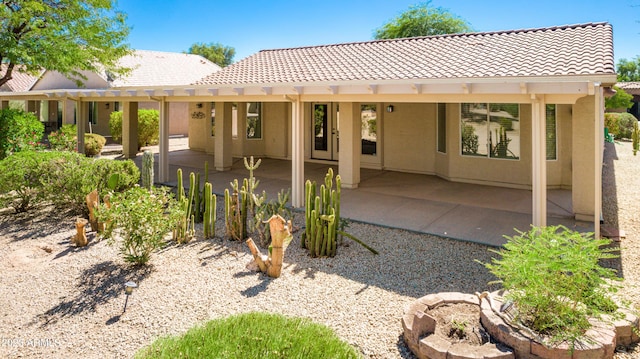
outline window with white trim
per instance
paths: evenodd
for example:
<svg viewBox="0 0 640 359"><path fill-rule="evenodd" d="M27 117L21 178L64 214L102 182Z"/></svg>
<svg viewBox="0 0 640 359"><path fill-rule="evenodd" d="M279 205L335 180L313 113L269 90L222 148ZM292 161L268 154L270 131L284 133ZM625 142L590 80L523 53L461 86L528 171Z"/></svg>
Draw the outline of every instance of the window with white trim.
<svg viewBox="0 0 640 359"><path fill-rule="evenodd" d="M547 104L546 107L546 160L557 160L557 142L556 109L556 104Z"/></svg>
<svg viewBox="0 0 640 359"><path fill-rule="evenodd" d="M507 103L461 103L461 155L470 156L517 160L520 156L520 128L519 105Z"/></svg>
<svg viewBox="0 0 640 359"><path fill-rule="evenodd" d="M247 105L247 124L246 128L247 130L246 139L262 139L262 104L259 102L248 102Z"/></svg>

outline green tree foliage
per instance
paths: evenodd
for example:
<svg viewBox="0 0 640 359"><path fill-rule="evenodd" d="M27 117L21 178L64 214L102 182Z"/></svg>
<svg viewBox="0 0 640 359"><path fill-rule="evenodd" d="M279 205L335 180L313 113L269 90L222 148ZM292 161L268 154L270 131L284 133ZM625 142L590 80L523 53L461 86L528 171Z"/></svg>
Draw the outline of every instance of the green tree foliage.
<svg viewBox="0 0 640 359"><path fill-rule="evenodd" d="M11 79L13 71L25 72L34 74L43 69L59 71L80 84L86 79L79 71L108 71L114 74L123 74L128 71L117 66L117 59L130 52L128 45L124 43L130 30L125 23L126 15L114 9L116 0L13 0L0 2L0 63L6 66L0 74L0 86Z"/></svg>
<svg viewBox="0 0 640 359"><path fill-rule="evenodd" d="M634 59L630 60L624 59L620 59L617 65L617 78L619 82L627 82L640 81L640 56L636 56Z"/></svg>
<svg viewBox="0 0 640 359"><path fill-rule="evenodd" d="M36 118L34 114L15 109L2 109L0 112L0 160L16 152L31 150L37 149L40 145L39 141L43 138L44 125Z"/></svg>
<svg viewBox="0 0 640 359"><path fill-rule="evenodd" d="M437 35L468 32L472 31L470 24L456 15L443 8L431 6L431 1L412 6L406 11L402 13L379 28L375 30L374 37L377 39L386 39Z"/></svg>
<svg viewBox="0 0 640 359"><path fill-rule="evenodd" d="M204 57L216 64L222 67L225 67L233 63L233 59L235 55L235 50L233 47L225 46L219 43L210 43L206 44L202 43L194 43L189 49L187 53L192 54L196 54Z"/></svg>
<svg viewBox="0 0 640 359"><path fill-rule="evenodd" d="M626 109L633 106L633 101L632 103L633 95L629 94L622 89L614 85L613 89L617 92L613 96L605 99L605 108L610 109L615 109L622 108Z"/></svg>

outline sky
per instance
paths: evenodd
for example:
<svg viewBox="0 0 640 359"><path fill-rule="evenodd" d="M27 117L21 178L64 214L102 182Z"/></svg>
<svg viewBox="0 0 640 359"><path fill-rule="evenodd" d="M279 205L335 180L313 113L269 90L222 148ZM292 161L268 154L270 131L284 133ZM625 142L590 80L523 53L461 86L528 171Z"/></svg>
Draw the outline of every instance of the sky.
<svg viewBox="0 0 640 359"><path fill-rule="evenodd" d="M127 22L131 29L129 44L133 49L175 52L186 52L193 43L217 43L235 48L236 52L234 60L238 61L261 50L373 40L374 31L421 0L194 0L119 0L117 8L128 15ZM468 22L475 31L496 31L556 26L592 22L608 22L613 25L614 39L614 54L616 63L622 58L630 60L640 55L640 0L621 0L613 1L591 0L538 0L534 1L516 0L432 0L431 6L444 8Z"/></svg>

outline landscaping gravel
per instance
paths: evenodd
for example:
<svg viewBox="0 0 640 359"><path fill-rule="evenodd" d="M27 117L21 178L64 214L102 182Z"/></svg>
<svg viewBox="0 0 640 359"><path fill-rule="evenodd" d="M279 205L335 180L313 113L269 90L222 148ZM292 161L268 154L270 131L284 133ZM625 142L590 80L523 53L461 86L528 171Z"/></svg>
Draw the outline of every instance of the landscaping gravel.
<svg viewBox="0 0 640 359"><path fill-rule="evenodd" d="M75 218L55 211L23 214L0 213L0 358L129 358L138 350L161 336L181 334L193 326L212 319L248 311L265 311L308 318L332 328L339 337L358 348L366 358L414 358L403 342L400 320L406 306L425 294L443 291L475 292L493 288L487 284L493 278L479 262L490 261L491 254L485 246L405 231L352 222L347 231L380 251L375 255L346 238L335 258L310 258L299 244L301 230L297 231L286 253L281 277L274 280L245 268L252 258L246 244L222 239L224 227L218 220L216 239L204 240L200 231L194 241L185 245L171 244L151 257L150 266L132 267L122 260L117 248L89 233L90 245L84 248L75 248L68 243L75 231ZM622 259L612 264L621 267L625 280L624 295L640 305L640 246L636 240L639 233L640 187L636 178L640 170L640 159L632 156L630 142L607 146L603 200L606 225L620 227L626 231L626 239L621 240ZM125 312L124 284L132 280L139 286L129 298ZM294 217L297 228L301 226L303 215L297 212ZM636 348L636 354L617 354L620 359L640 354ZM612 220L617 208L618 218Z"/></svg>

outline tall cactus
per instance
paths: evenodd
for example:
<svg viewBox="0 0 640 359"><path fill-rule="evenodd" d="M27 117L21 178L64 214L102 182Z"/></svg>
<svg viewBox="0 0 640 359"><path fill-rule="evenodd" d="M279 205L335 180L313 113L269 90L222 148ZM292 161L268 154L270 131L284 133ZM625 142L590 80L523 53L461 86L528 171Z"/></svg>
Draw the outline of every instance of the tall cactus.
<svg viewBox="0 0 640 359"><path fill-rule="evenodd" d="M336 255L337 245L337 231L340 218L340 190L341 180L339 174L335 178L336 189L334 189L334 178L333 171L330 167L320 188L320 192L316 195L316 183L308 180L305 184L305 196L306 200L305 215L305 223L306 225L304 238L302 241L302 247L309 250L309 254L313 257L318 257L327 256L332 257Z"/></svg>
<svg viewBox="0 0 640 359"><path fill-rule="evenodd" d="M153 185L154 179L154 156L152 152L153 151L145 150L143 154L142 163L142 175L141 173L142 187L150 190Z"/></svg>
<svg viewBox="0 0 640 359"><path fill-rule="evenodd" d="M216 195L212 193L212 186L210 182L205 182L204 189L204 206L203 229L205 239L213 238L215 235L216 209Z"/></svg>
<svg viewBox="0 0 640 359"><path fill-rule="evenodd" d="M177 199L183 212L183 216L177 224L173 232L173 239L180 243L185 243L190 241L195 235L195 224L194 217L191 210L195 189L194 184L195 180L195 176L192 172L190 175L190 181L189 196L185 196L185 190L183 186L182 170L178 168L177 173L178 188L177 189Z"/></svg>
<svg viewBox="0 0 640 359"><path fill-rule="evenodd" d="M637 121L634 121L634 125L632 135L632 141L633 155L635 156L640 146L640 132L639 128L638 123Z"/></svg>

